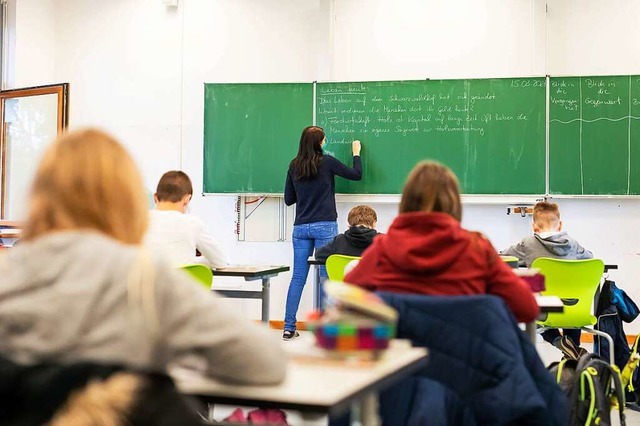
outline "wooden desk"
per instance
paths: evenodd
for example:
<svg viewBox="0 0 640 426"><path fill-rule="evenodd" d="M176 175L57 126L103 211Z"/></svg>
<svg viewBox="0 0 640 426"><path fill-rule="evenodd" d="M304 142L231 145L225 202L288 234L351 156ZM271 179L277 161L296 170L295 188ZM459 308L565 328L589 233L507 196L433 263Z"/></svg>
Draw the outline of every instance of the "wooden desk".
<svg viewBox="0 0 640 426"><path fill-rule="evenodd" d="M22 232L21 228L22 224L16 221L12 221L0 220L0 238L11 239L17 239L21 237Z"/></svg>
<svg viewBox="0 0 640 426"><path fill-rule="evenodd" d="M313 304L313 309L317 310L321 309L322 301L321 281L320 274L320 266L325 265L326 261L324 260L318 260L313 257L309 257L307 261L308 265L313 267L313 298L312 296Z"/></svg>
<svg viewBox="0 0 640 426"><path fill-rule="evenodd" d="M218 268L213 268L212 272L214 276L227 276L244 277L245 281L251 281L262 280L262 291L230 290L213 290L226 297L232 298L253 299L261 299L262 303L262 307L261 320L268 325L269 321L270 293L270 279L282 272L290 271L289 266L284 266L280 265L276 266L241 266L237 265Z"/></svg>
<svg viewBox="0 0 640 426"><path fill-rule="evenodd" d="M0 220L0 227L19 228L21 228L24 224L24 222L7 220Z"/></svg>
<svg viewBox="0 0 640 426"><path fill-rule="evenodd" d="M553 313L562 313L564 310L564 306L561 299L556 296L550 296L536 295L535 297L537 302L540 309L540 314ZM532 342L535 346L536 340L536 321L533 321L526 324L525 328L527 333L531 339Z"/></svg>
<svg viewBox="0 0 640 426"><path fill-rule="evenodd" d="M325 415L339 416L347 412L353 403L362 404L362 425L377 425L377 392L412 374L425 366L427 361L427 349L410 347L407 341L395 341L381 359L361 366L350 362L318 359L310 360L293 356L289 361L286 379L282 384L274 386L244 386L220 383L214 380L195 375L195 373L181 370L171 372L180 391L185 394L198 397L205 402L245 406L255 406L288 409L300 411L307 420Z"/></svg>
<svg viewBox="0 0 640 426"><path fill-rule="evenodd" d="M21 237L21 233L9 232L2 232L4 231L0 229L0 238L9 239L18 239Z"/></svg>

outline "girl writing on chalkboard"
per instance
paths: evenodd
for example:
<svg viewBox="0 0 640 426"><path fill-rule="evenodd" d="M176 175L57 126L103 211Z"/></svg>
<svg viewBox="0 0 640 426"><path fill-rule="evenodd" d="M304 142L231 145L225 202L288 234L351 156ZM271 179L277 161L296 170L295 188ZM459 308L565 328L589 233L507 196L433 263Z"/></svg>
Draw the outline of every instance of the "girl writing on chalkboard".
<svg viewBox="0 0 640 426"><path fill-rule="evenodd" d="M284 195L286 205L296 204L296 215L292 234L294 254L293 272L287 296L283 339L289 340L297 336L296 327L296 315L303 289L306 282L309 268L307 260L313 253L314 247L319 248L331 242L338 233L334 175L351 180L361 180L362 170L360 154L361 144L357 140L352 143L353 167L348 167L332 156L324 155L322 149L326 139L323 129L317 126L309 126L304 129L301 136L297 156L291 161L287 174ZM326 271L322 266L320 275L326 278Z"/></svg>

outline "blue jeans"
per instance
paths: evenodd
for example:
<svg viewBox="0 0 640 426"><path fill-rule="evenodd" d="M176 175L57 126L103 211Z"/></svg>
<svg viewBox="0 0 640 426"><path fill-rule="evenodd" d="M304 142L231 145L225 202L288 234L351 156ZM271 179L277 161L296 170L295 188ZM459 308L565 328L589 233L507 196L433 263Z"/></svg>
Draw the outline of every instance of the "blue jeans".
<svg viewBox="0 0 640 426"><path fill-rule="evenodd" d="M336 221L324 221L298 225L293 226L293 236L292 234L294 255L292 279L289 286L286 303L285 320L284 330L288 330L292 331L296 329L296 316L303 289L306 283L309 267L306 260L313 254L314 248L319 248L330 243L338 233L338 226ZM326 270L323 265L320 269L321 280L327 277Z"/></svg>

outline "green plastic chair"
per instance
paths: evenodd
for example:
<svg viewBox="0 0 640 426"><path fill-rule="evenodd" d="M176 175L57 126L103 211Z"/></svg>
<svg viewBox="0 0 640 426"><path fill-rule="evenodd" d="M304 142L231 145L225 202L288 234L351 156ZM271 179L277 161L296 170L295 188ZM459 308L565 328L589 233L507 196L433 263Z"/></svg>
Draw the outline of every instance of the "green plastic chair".
<svg viewBox="0 0 640 426"><path fill-rule="evenodd" d="M327 274L330 280L335 281L343 281L345 273L345 269L348 264L352 261L362 259L358 256L350 256L337 254L333 254L328 257L326 261L326 266Z"/></svg>
<svg viewBox="0 0 640 426"><path fill-rule="evenodd" d="M597 319L592 313L594 300L604 269L604 263L599 259L577 260L566 260L547 258L538 258L531 264L532 268L538 269L545 277L545 284L546 290L541 294L556 296L562 299L564 309L564 313L549 313L545 321L537 321L542 328L537 331L543 331L550 328L569 328L580 329L584 331L607 339L609 343L611 365L615 363L613 340L609 334L591 328L597 323Z"/></svg>
<svg viewBox="0 0 640 426"><path fill-rule="evenodd" d="M186 272L190 275L197 281L204 286L207 290L211 290L212 283L213 279L213 275L211 269L205 265L197 264L192 264L190 265L185 265L180 268Z"/></svg>

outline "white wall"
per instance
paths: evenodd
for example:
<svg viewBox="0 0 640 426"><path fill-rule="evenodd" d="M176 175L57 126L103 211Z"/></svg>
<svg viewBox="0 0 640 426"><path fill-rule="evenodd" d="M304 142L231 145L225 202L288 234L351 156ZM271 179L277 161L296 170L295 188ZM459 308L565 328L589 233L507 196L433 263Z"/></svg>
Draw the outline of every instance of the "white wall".
<svg viewBox="0 0 640 426"><path fill-rule="evenodd" d="M542 0L336 0L181 0L178 10L165 7L160 0L56 0L27 0L17 1L15 85L67 81L71 82L71 126L98 124L118 135L135 155L150 188L166 169L181 167L191 175L199 193L202 183L203 82L254 82L522 76L539 75L640 73L640 59L634 41L639 39L636 17L640 14L640 4L634 0L550 0L548 15ZM608 263L619 263L622 269L611 274L640 302L639 226L640 200L563 200L559 200L567 230ZM238 243L235 239L235 196L195 198L192 210L203 218L228 249L233 262L291 264L292 251L289 243ZM504 204L465 205L463 224L486 233L498 248L506 247L530 231L529 219L507 216ZM282 319L289 275L285 273L272 281L272 319ZM385 230L395 215L396 205L378 204L380 229ZM237 302L252 319L259 316L258 301ZM339 204L339 225L343 230L347 211L354 203ZM302 314L311 307L310 291L306 290L301 307ZM238 282L217 280L226 286L236 286ZM47 49L43 55L34 43Z"/></svg>
<svg viewBox="0 0 640 426"><path fill-rule="evenodd" d="M544 33L536 32L539 22L544 22L544 3L539 1L472 0L414 0L392 1L349 0L335 2L335 22L333 40L333 79L340 81L482 77L544 75Z"/></svg>
<svg viewBox="0 0 640 426"><path fill-rule="evenodd" d="M9 84L13 87L27 87L45 84L50 82L55 78L56 52L56 29L55 22L52 18L55 14L55 0L24 1L20 0L12 0L9 4L11 20L15 19L15 31L11 31L15 37L12 59L16 62L9 75ZM18 2L21 7L16 7Z"/></svg>
<svg viewBox="0 0 640 426"><path fill-rule="evenodd" d="M640 43L640 26L635 18L640 10L640 4L633 0L613 0L609 1L591 0L550 0L548 10L547 75L619 75L639 73Z"/></svg>

